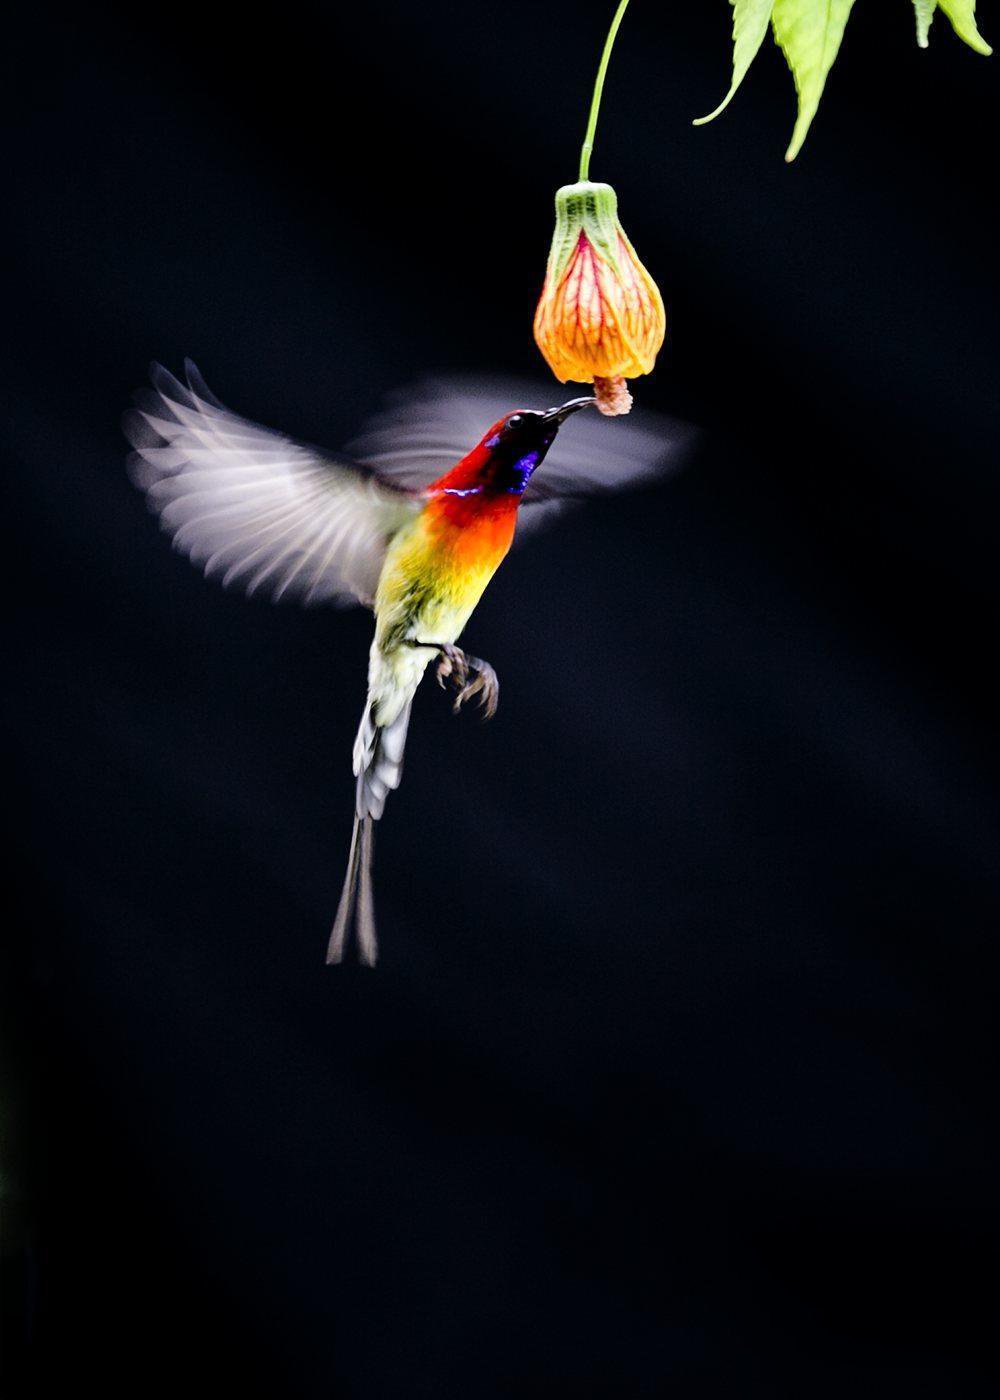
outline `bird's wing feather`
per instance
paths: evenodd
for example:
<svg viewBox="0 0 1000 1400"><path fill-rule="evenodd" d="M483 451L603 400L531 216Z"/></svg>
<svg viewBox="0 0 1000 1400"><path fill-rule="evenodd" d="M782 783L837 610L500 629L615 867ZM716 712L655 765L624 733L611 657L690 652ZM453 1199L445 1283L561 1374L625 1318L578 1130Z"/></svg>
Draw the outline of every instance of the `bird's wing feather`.
<svg viewBox="0 0 1000 1400"><path fill-rule="evenodd" d="M395 393L349 445L349 451L385 477L418 490L443 473L474 446L493 422L517 408L546 407L559 400L550 383L512 378L432 377ZM696 431L691 425L637 408L626 420L605 418L590 409L577 414L563 427L525 493L518 528L518 538L549 521L575 501L636 486L677 469L695 443Z"/></svg>
<svg viewBox="0 0 1000 1400"><path fill-rule="evenodd" d="M420 504L396 483L383 481L348 460L335 458L251 422L228 410L208 390L194 366L188 361L186 386L155 364L151 372L153 387L137 396L137 408L125 416L124 429L135 450L130 458L130 474L178 548L209 575L251 593L263 592L275 599L294 598L305 604L372 602L389 537L419 510Z"/></svg>

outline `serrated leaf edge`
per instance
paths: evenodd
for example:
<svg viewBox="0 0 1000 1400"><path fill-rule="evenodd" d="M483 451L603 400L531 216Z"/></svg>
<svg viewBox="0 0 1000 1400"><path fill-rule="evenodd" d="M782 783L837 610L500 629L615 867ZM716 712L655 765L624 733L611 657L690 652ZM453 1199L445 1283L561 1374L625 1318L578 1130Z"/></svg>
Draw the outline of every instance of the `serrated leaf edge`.
<svg viewBox="0 0 1000 1400"><path fill-rule="evenodd" d="M785 44L795 26L805 16L801 8L790 25L782 31L783 15L780 23L775 17L783 4L789 4L792 0L775 0L775 6L772 12L772 27L776 42L783 52L793 77L798 98L798 113L791 140L784 156L786 163L791 163L799 153L818 110L828 76L838 55L849 18L856 0L842 0L846 7L843 22L833 51L828 62L826 56L830 21L834 0L823 0L826 12L826 25L823 31L823 51L819 66L820 74L818 88L810 108L803 106L801 82L799 72Z"/></svg>
<svg viewBox="0 0 1000 1400"><path fill-rule="evenodd" d="M733 10L733 67L731 84L727 93L720 104L708 115L693 120L693 125L700 126L711 122L728 106L744 79L760 48L769 26L774 0L730 0ZM747 28L754 23L759 24L759 34L753 43L753 29L750 28L750 42L752 46L748 56L740 55L741 41Z"/></svg>
<svg viewBox="0 0 1000 1400"><path fill-rule="evenodd" d="M977 27L975 16L975 0L937 0L938 8L946 15L954 31L970 48L984 56L991 56L992 47L984 40Z"/></svg>

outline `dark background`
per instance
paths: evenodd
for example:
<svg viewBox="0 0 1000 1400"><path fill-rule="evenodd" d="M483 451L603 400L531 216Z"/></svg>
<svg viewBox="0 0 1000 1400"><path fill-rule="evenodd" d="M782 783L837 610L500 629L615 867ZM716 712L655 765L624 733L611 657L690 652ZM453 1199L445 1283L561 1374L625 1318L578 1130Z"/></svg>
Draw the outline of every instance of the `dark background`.
<svg viewBox="0 0 1000 1400"><path fill-rule="evenodd" d="M997 545L995 245L996 65L962 46L939 15L928 53L916 49L909 5L858 4L811 137L794 167L781 162L795 112L792 82L769 40L733 108L708 129L690 127L727 84L728 6L635 3L619 38L592 173L617 185L626 226L670 301L670 344L641 400L704 426L704 446L687 471L651 491L582 511L507 561L466 635L499 669L505 698L493 725L454 719L434 686L418 695L405 782L380 829L376 871L383 957L376 972L322 965L350 833L350 747L363 695L369 615L271 608L210 587L170 549L125 478L118 417L150 360L194 356L221 397L254 418L336 446L386 390L427 368L538 371L529 325L550 235L552 190L571 178L610 2L407 3L361 7L23 7L7 36L5 202L14 276L5 299L5 493L13 659L4 708L15 763L6 803L18 907L5 932L3 1110L6 1150L4 1395L55 1396L84 1384L103 1396L515 1397L987 1395L996 1185L989 1152L999 879L994 750Z"/></svg>

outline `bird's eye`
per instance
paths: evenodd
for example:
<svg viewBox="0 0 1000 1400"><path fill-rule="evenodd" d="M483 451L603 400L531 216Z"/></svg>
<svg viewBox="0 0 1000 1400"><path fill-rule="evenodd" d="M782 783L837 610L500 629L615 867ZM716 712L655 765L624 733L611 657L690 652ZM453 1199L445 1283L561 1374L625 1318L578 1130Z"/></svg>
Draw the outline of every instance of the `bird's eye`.
<svg viewBox="0 0 1000 1400"><path fill-rule="evenodd" d="M519 413L515 413L508 418L506 424L507 428L517 427L522 422L523 416Z"/></svg>

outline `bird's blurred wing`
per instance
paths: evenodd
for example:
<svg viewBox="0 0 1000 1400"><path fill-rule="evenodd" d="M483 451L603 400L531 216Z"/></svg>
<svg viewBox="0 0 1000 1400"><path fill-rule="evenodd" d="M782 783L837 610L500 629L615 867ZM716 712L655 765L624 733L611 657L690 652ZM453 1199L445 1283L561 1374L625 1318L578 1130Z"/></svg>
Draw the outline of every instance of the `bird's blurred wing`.
<svg viewBox="0 0 1000 1400"><path fill-rule="evenodd" d="M570 507L591 498L641 487L682 468L695 446L699 431L692 425L652 411L635 408L625 417L606 418L593 409L582 410L569 418L537 472L530 478L519 513L516 539L529 537Z"/></svg>
<svg viewBox="0 0 1000 1400"><path fill-rule="evenodd" d="M224 586L238 585L250 595L261 591L274 599L294 598L305 604L372 602L390 536L420 509L420 503L392 483L382 482L346 459L339 460L251 422L226 409L208 390L194 366L188 361L186 386L156 364L151 371L153 388L137 395L137 408L126 415L124 429L135 450L129 460L130 473L173 543L209 576L220 578Z"/></svg>
<svg viewBox="0 0 1000 1400"><path fill-rule="evenodd" d="M560 400L560 387L550 382L515 378L459 376L426 379L393 394L348 447L352 455L372 466L381 475L411 489L420 489L446 471L478 442L492 423L517 408L546 408ZM696 431L691 425L637 408L625 420L604 418L591 409L578 413L564 426L525 493L517 533L518 540L578 500L637 486L678 468L695 443Z"/></svg>
<svg viewBox="0 0 1000 1400"><path fill-rule="evenodd" d="M371 466L381 475L411 489L422 489L452 467L478 443L491 424L520 405L516 394L537 393L537 385L525 385L523 381L466 377L429 377L387 394L382 408L364 424L359 435L346 445L348 453Z"/></svg>

